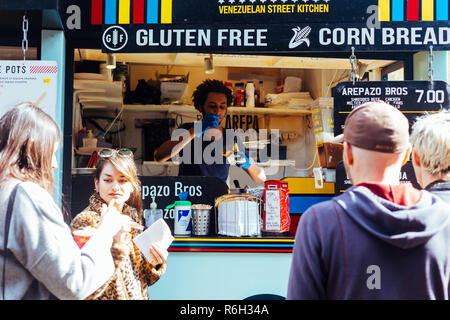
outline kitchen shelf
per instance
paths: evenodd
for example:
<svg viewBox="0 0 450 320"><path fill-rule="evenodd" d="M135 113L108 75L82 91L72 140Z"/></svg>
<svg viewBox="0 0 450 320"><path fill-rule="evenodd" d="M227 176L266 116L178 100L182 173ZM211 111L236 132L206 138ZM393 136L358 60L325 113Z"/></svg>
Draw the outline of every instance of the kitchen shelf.
<svg viewBox="0 0 450 320"><path fill-rule="evenodd" d="M278 166L281 167L295 167L295 160L268 160L267 162L263 162L255 163L257 166L262 167ZM178 166L179 164L178 162L170 161L163 162L149 161L143 161L142 165L157 165L164 166L162 165L169 166Z"/></svg>
<svg viewBox="0 0 450 320"><path fill-rule="evenodd" d="M239 107L228 107L228 113L231 114L235 113L248 114L261 114L265 115L288 116L296 115L299 116L312 114L310 110L299 109L293 108L261 108ZM125 111L132 111L136 112L143 111L163 112L172 113L179 113L192 112L196 114L201 114L191 105L133 105L127 104L123 106Z"/></svg>

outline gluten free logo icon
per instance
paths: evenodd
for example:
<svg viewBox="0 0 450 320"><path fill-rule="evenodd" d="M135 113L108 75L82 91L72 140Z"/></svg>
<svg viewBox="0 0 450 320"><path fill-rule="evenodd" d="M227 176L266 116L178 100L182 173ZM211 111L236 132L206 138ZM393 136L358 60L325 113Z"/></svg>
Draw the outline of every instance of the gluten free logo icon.
<svg viewBox="0 0 450 320"><path fill-rule="evenodd" d="M104 31L102 39L103 41L104 46L108 49L112 51L118 51L124 48L126 45L128 41L128 35L126 31L123 27L119 26L111 26Z"/></svg>

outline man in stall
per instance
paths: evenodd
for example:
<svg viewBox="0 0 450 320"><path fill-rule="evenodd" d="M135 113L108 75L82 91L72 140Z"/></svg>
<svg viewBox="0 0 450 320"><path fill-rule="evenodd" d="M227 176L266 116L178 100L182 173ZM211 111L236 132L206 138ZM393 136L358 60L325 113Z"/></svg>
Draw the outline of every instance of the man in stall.
<svg viewBox="0 0 450 320"><path fill-rule="evenodd" d="M227 135L221 124L226 116L228 107L232 100L231 90L224 85L222 81L207 79L197 87L193 94L194 107L202 114L203 120L192 123L187 123L175 131L179 134L172 135L171 139L164 142L156 151L155 157L158 162L164 162L179 154L181 159L179 170L179 176L215 176L226 182L228 178L230 166L227 158L230 152L234 152L238 156L236 165L244 170L257 183L265 183L265 171L255 165L253 160L249 156L242 143L235 135ZM234 136L240 146L240 152L235 151Z"/></svg>

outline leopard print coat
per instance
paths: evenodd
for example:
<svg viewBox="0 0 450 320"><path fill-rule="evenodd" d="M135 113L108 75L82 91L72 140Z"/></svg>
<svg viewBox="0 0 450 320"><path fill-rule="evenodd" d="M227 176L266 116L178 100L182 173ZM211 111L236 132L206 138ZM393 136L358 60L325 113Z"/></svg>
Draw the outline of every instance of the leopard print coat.
<svg viewBox="0 0 450 320"><path fill-rule="evenodd" d="M166 263L153 267L148 262L131 240L129 236L128 239L119 241L115 239L111 248L111 253L113 257L116 269L112 278L96 291L86 298L88 300L149 300L148 286L156 282L164 273L166 269ZM79 230L90 226L96 228L101 219L101 209L104 202L102 198L96 193L89 198L89 206L76 216L71 223L70 227L72 231ZM134 208L124 203L122 214L128 215L136 222L143 225L142 211L141 214ZM133 238L143 231L132 229L131 234L131 238Z"/></svg>

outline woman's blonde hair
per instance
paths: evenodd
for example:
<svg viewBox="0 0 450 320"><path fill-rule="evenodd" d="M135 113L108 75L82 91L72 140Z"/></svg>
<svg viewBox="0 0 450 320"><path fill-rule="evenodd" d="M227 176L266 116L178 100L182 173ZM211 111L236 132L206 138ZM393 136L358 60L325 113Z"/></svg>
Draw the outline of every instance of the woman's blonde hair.
<svg viewBox="0 0 450 320"><path fill-rule="evenodd" d="M418 156L422 164L429 172L432 176L441 176L450 172L450 111L446 110L438 113L425 115L417 119L412 127L411 140L412 145L415 152Z"/></svg>
<svg viewBox="0 0 450 320"><path fill-rule="evenodd" d="M125 176L128 181L132 184L134 190L132 192L129 199L125 202L129 205L135 208L140 212L142 210L143 206L142 198L140 189L141 183L138 177L137 173L137 169L132 155L128 156L123 156L117 153L113 153L111 157L105 158L99 157L99 161L97 162L95 174L95 178L99 181L103 169L106 163L111 163L119 172Z"/></svg>
<svg viewBox="0 0 450 320"><path fill-rule="evenodd" d="M39 185L53 195L53 176L51 163L55 148L60 141L61 136L60 131L56 123L49 115L33 104L28 102L16 105L2 116L0 120L0 182L13 178L23 181L31 181Z"/></svg>

